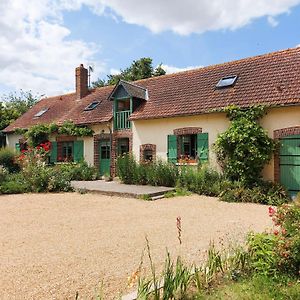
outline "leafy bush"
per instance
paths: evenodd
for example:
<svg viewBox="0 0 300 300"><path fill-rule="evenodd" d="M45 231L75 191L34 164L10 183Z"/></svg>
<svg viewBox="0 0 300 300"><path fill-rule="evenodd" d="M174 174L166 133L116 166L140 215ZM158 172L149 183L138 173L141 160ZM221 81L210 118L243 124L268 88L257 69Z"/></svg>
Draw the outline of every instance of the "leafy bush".
<svg viewBox="0 0 300 300"><path fill-rule="evenodd" d="M257 184L250 188L245 186L243 182L226 180L224 175L221 174L207 165L203 165L196 169L188 167L179 167L167 162L159 161L155 163L142 164L138 164L132 155L125 155L117 159L117 173L124 184L147 184L155 186L166 186L182 188L201 195L214 196L219 196L221 200L229 202L248 202L272 205L279 205L284 203L290 201L287 191L279 184L271 182L259 180Z"/></svg>
<svg viewBox="0 0 300 300"><path fill-rule="evenodd" d="M211 196L218 196L221 192L224 179L222 175L208 166L204 165L197 170L189 168L183 168L180 173L178 181L178 185L185 188L190 191L200 194Z"/></svg>
<svg viewBox="0 0 300 300"><path fill-rule="evenodd" d="M270 234L265 233L255 234L251 233L253 234L249 234L247 241L248 249L250 256L250 261L251 271L256 275L263 275L267 276L271 275L275 275L277 268L277 256L275 251L276 241L276 237Z"/></svg>
<svg viewBox="0 0 300 300"><path fill-rule="evenodd" d="M124 184L133 184L135 180L137 171L137 165L136 161L133 156L129 154L126 154L117 158L117 174Z"/></svg>
<svg viewBox="0 0 300 300"><path fill-rule="evenodd" d="M155 163L152 163L141 165L145 170L147 181L147 183L152 185L159 186L164 186L173 187L176 185L178 178L179 174L179 170L178 167L173 164L159 160Z"/></svg>
<svg viewBox="0 0 300 300"><path fill-rule="evenodd" d="M1 164L0 166L0 184L5 180L8 174L7 168L6 170Z"/></svg>
<svg viewBox="0 0 300 300"><path fill-rule="evenodd" d="M22 173L14 173L8 175L3 182L0 183L0 194L17 194L21 193L30 192L31 188L26 179Z"/></svg>
<svg viewBox="0 0 300 300"><path fill-rule="evenodd" d="M219 194L221 201L232 202L244 202L257 203L271 205L280 205L290 201L289 197L286 190L280 185L276 183L270 182L259 182L259 185L254 186L251 188L247 187L246 188L242 182L238 181L232 182L228 181L221 184L221 193Z"/></svg>
<svg viewBox="0 0 300 300"><path fill-rule="evenodd" d="M280 270L285 272L294 274L300 276L300 204L299 199L297 201L290 204L285 204L279 207L276 212L273 208L269 208L269 213L278 229L274 230L274 235L278 237L277 243L276 252L279 258L278 266Z"/></svg>
<svg viewBox="0 0 300 300"><path fill-rule="evenodd" d="M10 173L14 172L18 172L20 169L20 167L16 161L16 156L15 152L7 148L4 148L0 149L0 165L1 165L7 169Z"/></svg>
<svg viewBox="0 0 300 300"><path fill-rule="evenodd" d="M117 173L122 182L126 184L147 184L157 186L164 186L175 187L179 174L178 168L174 165L160 160L155 163L138 164L133 156L129 154L127 154L117 159Z"/></svg>
<svg viewBox="0 0 300 300"><path fill-rule="evenodd" d="M61 170L62 174L63 173L67 176L69 180L96 180L99 176L97 168L88 165L85 161L80 161L82 162L76 163L62 164L56 167Z"/></svg>
<svg viewBox="0 0 300 300"><path fill-rule="evenodd" d="M47 167L47 180L46 189L42 192L64 192L71 191L72 189L69 174L65 172L63 172L60 168L54 167Z"/></svg>
<svg viewBox="0 0 300 300"><path fill-rule="evenodd" d="M265 108L261 106L252 107L246 110L234 106L230 106L225 109L225 111L231 123L227 130L219 135L215 144L215 150L219 161L224 171L224 173L231 181L241 181L244 185L249 186L255 185L255 184L261 175L261 172L264 166L271 158L272 154L275 149L275 143L272 139L268 137L267 133L257 121L265 114Z"/></svg>

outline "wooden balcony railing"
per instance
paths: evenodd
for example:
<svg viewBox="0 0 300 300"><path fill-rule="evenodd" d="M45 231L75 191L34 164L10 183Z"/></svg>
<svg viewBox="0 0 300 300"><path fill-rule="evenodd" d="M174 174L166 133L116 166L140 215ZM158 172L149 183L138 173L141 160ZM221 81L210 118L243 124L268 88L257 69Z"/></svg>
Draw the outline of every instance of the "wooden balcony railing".
<svg viewBox="0 0 300 300"><path fill-rule="evenodd" d="M114 122L115 126L115 129L119 130L120 129L126 129L131 128L131 123L128 119L130 115L130 110L126 110L128 111L124 111L116 112L115 114L115 118Z"/></svg>

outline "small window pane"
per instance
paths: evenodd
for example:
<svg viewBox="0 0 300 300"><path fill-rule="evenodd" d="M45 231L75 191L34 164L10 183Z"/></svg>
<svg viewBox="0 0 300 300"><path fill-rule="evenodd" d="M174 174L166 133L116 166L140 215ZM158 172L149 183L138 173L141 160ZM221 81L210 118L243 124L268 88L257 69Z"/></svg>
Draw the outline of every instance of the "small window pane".
<svg viewBox="0 0 300 300"><path fill-rule="evenodd" d="M143 160L146 161L153 161L153 151L149 149L148 150L144 150Z"/></svg>
<svg viewBox="0 0 300 300"><path fill-rule="evenodd" d="M191 135L183 135L181 141L181 147L182 151L181 155L184 156L181 158L190 159L195 159L196 157L196 151L197 147L196 142L197 144L197 139L195 134Z"/></svg>
<svg viewBox="0 0 300 300"><path fill-rule="evenodd" d="M86 111L95 109L97 107L100 102L98 101L94 101L88 105L84 110Z"/></svg>
<svg viewBox="0 0 300 300"><path fill-rule="evenodd" d="M48 111L49 108L43 108L43 109L39 111L39 112L34 115L34 117L40 117L41 116Z"/></svg>
<svg viewBox="0 0 300 300"><path fill-rule="evenodd" d="M101 148L101 159L109 159L110 157L110 147L107 145L102 145Z"/></svg>
<svg viewBox="0 0 300 300"><path fill-rule="evenodd" d="M220 80L216 86L217 87L219 88L224 87L232 86L235 82L237 78L237 76L235 75L233 76L231 76L225 77Z"/></svg>
<svg viewBox="0 0 300 300"><path fill-rule="evenodd" d="M61 155L60 155L58 160L61 161L73 161L73 153L74 143L72 142L62 142L61 149Z"/></svg>
<svg viewBox="0 0 300 300"><path fill-rule="evenodd" d="M121 138L123 139L118 139L117 144L118 142L118 155L120 156L129 152L129 139L127 138Z"/></svg>

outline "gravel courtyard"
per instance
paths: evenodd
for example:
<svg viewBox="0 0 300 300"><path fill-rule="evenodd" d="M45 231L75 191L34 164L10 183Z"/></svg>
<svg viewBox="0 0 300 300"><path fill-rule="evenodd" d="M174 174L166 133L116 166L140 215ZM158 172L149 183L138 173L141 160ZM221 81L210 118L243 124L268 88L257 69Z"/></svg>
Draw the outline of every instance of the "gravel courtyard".
<svg viewBox="0 0 300 300"><path fill-rule="evenodd" d="M103 280L106 299L111 299L120 292L126 292L127 278L137 269L145 243L145 234L149 239L154 262L160 266L165 258L166 248L174 255L182 255L187 262L199 262L211 239L217 242L223 239L233 241L241 240L248 230L261 231L271 226L267 207L253 204L232 204L221 202L214 198L192 195L192 196L163 199L152 202L140 200L89 194L65 193L67 194L36 194L0 196L0 283L1 299L74 299L77 290L82 299L90 299L98 285ZM177 238L176 219L180 215L182 222L182 245L180 246Z"/></svg>

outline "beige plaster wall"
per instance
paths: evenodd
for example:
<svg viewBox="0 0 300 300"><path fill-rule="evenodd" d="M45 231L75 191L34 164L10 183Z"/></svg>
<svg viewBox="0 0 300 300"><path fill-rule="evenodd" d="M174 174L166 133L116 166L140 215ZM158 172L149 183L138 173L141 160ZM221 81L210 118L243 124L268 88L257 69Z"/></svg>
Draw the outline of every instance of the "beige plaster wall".
<svg viewBox="0 0 300 300"><path fill-rule="evenodd" d="M20 142L18 141L23 138L23 136L18 134L11 133L6 135L6 141L7 147L13 150L15 150L15 144Z"/></svg>
<svg viewBox="0 0 300 300"><path fill-rule="evenodd" d="M133 151L135 156L139 159L139 145L149 143L156 144L157 148L157 156L163 159L167 159L167 134L173 134L173 129L185 127L202 127L203 132L208 132L209 136L209 145L210 149L209 153L209 157L211 165L218 168L215 156L211 148L217 137L218 133L224 132L227 129L229 122L225 114L219 113L214 113L205 115L152 120L139 120L133 122ZM296 126L300 126L300 107L294 106L296 107L275 108L269 109L267 115L260 121L261 125L265 128L269 136L273 138L273 134L274 130ZM273 158L263 171L263 177L268 180L274 180L274 162Z"/></svg>
<svg viewBox="0 0 300 300"><path fill-rule="evenodd" d="M157 157L166 160L167 158L167 135L172 134L174 129L186 127L201 127L203 132L207 132L209 135L209 148L210 146L209 156L210 162L213 166L218 167L215 156L211 148L216 139L218 134L225 131L229 124L228 120L224 113L213 113L211 114L206 114L197 116L183 117L149 120L142 120L134 121L132 126L133 136L133 152L137 159L139 159L139 146L146 143L156 144L157 153Z"/></svg>

